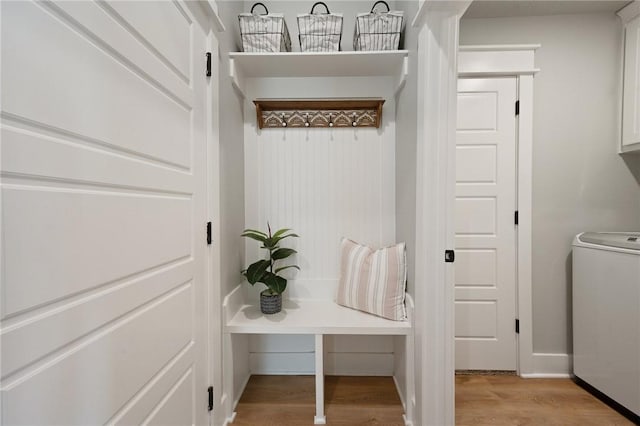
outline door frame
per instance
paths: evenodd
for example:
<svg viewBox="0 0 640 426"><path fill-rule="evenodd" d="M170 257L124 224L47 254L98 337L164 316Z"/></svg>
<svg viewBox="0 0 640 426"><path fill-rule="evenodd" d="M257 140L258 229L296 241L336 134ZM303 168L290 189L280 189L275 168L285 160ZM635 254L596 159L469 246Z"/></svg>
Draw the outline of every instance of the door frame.
<svg viewBox="0 0 640 426"><path fill-rule="evenodd" d="M207 221L211 221L211 245L207 246L205 255L206 271L206 308L207 322L205 329L207 334L206 347L206 382L213 387L213 411L209 413L209 426L223 425L225 419L224 406L222 399L222 378L223 374L222 361L222 302L220 268L221 256L221 248L219 244L221 232L220 214L219 113L219 67L218 33L224 32L225 28L218 14L217 6L213 1L202 2L186 1L182 0L183 4L191 13L206 35L206 51L211 53L211 76L206 76L204 68L201 75L206 81L205 119L206 135L206 207ZM194 236L194 238L205 238L205 224L203 224L202 233ZM207 389L196 390L205 393Z"/></svg>
<svg viewBox="0 0 640 426"><path fill-rule="evenodd" d="M487 45L459 46L458 67L458 78L467 78L516 77L517 99L519 103L519 114L516 121L516 145L517 155L516 174L517 178L516 193L517 210L519 214L516 233L516 314L519 321L519 333L516 340L517 372L521 377L533 376L535 372L533 351L532 274L532 170L533 148L533 79L539 69L535 68L534 59L535 52L541 45Z"/></svg>
<svg viewBox="0 0 640 426"><path fill-rule="evenodd" d="M207 78L207 150L208 174L207 178L208 210L208 219L211 223L211 243L208 247L207 258L207 275L209 279L208 314L209 340L208 344L209 382L213 389L213 409L209 424L215 426L223 424L226 416L222 399L223 392L222 309L222 291L220 270L221 266L221 228L220 199L221 185L220 181L219 116L219 71L218 42L217 37L211 30L207 36L207 51L211 53L211 76Z"/></svg>

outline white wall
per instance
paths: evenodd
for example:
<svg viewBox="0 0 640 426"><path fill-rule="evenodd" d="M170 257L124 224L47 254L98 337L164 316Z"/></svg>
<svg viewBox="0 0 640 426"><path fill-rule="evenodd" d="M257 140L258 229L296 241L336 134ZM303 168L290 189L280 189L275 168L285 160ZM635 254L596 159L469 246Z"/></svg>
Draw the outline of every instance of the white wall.
<svg viewBox="0 0 640 426"><path fill-rule="evenodd" d="M409 73L405 86L399 93L396 99L396 201L396 233L398 241L405 241L407 249L408 280L408 292L414 295L416 211L417 121L417 49L417 38L416 29L406 23L404 34L404 48L409 50ZM414 1L396 2L398 8L405 11L405 16L411 18L416 14L418 7L418 3Z"/></svg>
<svg viewBox="0 0 640 426"><path fill-rule="evenodd" d="M219 52L214 53L220 56L220 72L219 78L220 102L219 120L220 126L220 175L221 197L220 201L221 217L212 220L219 220L221 224L221 279L222 293L223 297L242 281L240 272L244 267L244 243L240 236L244 228L244 140L243 129L244 101L232 87L228 72L229 68L228 52L235 52L239 43L239 33L228 27L237 22L237 15L242 12L243 2L219 2L219 15L227 27L226 31L219 34Z"/></svg>
<svg viewBox="0 0 640 426"><path fill-rule="evenodd" d="M299 251L296 260L302 270L290 272L294 283L288 291L291 297L322 298L333 298L338 276L338 249L341 236L375 246L394 244L395 240L395 109L388 78L299 78L278 79L251 79L247 99L265 98L318 97L357 97L380 95L389 99L384 103L381 128L314 128L256 129L255 108L252 102L247 102L245 111L246 223L250 228L265 229L268 220L274 228L294 228L301 238L285 240ZM259 243L247 240L247 260L249 264L265 252L258 249Z"/></svg>
<svg viewBox="0 0 640 426"><path fill-rule="evenodd" d="M460 45L488 44L539 43L543 45L536 53L536 66L542 70L534 79L533 214L533 313L534 353L571 353L571 240L578 232L590 230L640 230L640 157L628 157L624 159L617 154L621 76L621 24L613 14L558 15L556 16L483 19L461 19Z"/></svg>
<svg viewBox="0 0 640 426"><path fill-rule="evenodd" d="M396 220L395 229L397 241L405 242L407 258L407 292L415 297L415 258L416 222L416 185L417 151L417 104L418 100L417 79L418 62L417 57L417 30L405 22L403 46L409 51L409 73L404 87L396 97L396 107L395 196L395 210ZM406 389L406 378L405 352L402 348L402 337L396 337L394 357L394 376L399 390ZM397 7L405 12L406 19L412 19L418 8L418 3L414 1L402 1L396 3ZM400 396L407 411L408 398L405 392L400 391Z"/></svg>
<svg viewBox="0 0 640 426"><path fill-rule="evenodd" d="M244 228L244 142L243 127L244 101L232 87L229 75L229 63L228 52L237 52L239 44L239 35L232 25L237 25L237 15L242 12L243 5L242 1L218 2L218 14L227 27L225 32L219 34L219 52L213 52L220 57L219 79L220 107L219 115L220 189L220 217L211 219L220 221L220 241L213 243L221 246L221 255L220 270L222 298L243 281L240 272L244 267L244 243L240 236ZM234 372L223 371L223 374L232 374L235 394L223 396L234 403L240 396L240 392L244 387L249 374L248 339L246 335L233 335L232 342L234 357L233 364Z"/></svg>
<svg viewBox="0 0 640 426"><path fill-rule="evenodd" d="M337 287L340 237L345 237L377 247L390 245L395 242L395 106L393 98L391 78L323 78L247 79L247 99L304 97L315 98L379 96L385 98L381 128L289 129L257 129L254 103L245 103L245 160L246 226L264 230L268 220L273 228L293 228L300 238L287 240L286 244L300 253L292 260L301 267L300 271L289 271L289 283L284 297L334 300ZM328 355L326 369L329 374L369 374L391 375L393 370L393 339L388 336L366 336L360 337L328 336L326 342ZM308 374L314 372L313 353L313 336L252 336L250 346L250 364L252 373L281 373ZM246 246L247 264L263 256L258 243L248 239ZM245 286L249 299L258 304L258 294L265 286L258 284L253 288Z"/></svg>

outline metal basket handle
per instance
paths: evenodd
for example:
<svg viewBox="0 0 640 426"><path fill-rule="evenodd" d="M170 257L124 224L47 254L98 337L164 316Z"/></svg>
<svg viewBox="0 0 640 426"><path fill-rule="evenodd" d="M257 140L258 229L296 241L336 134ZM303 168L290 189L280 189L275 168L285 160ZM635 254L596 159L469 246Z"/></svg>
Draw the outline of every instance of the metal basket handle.
<svg viewBox="0 0 640 426"><path fill-rule="evenodd" d="M264 9L266 13L264 14L268 15L269 13L267 8L263 3L259 2L256 2L252 7L250 13L253 14L254 14L254 10L256 6L262 6Z"/></svg>
<svg viewBox="0 0 640 426"><path fill-rule="evenodd" d="M321 2L316 2L312 7L310 13L310 14L314 14L314 10L316 6L320 5L324 6L326 10L326 14L330 14L330 12L327 5L323 2L319 1Z"/></svg>
<svg viewBox="0 0 640 426"><path fill-rule="evenodd" d="M389 6L387 2L383 0L378 0L380 1L375 2L372 8L370 13L373 13L377 5L382 4L387 8L387 13L391 11L390 10Z"/></svg>

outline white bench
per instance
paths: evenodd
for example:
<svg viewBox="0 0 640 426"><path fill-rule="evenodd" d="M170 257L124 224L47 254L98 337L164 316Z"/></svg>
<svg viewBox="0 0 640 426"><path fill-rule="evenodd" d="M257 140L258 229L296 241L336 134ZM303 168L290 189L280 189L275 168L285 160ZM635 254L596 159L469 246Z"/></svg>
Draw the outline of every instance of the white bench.
<svg viewBox="0 0 640 426"><path fill-rule="evenodd" d="M316 411L313 424L325 424L324 403L324 335L399 335L406 336L405 340L406 366L405 413L404 417L406 425L411 425L413 416L411 400L414 394L413 301L407 293L406 304L408 317L406 321L393 321L337 305L333 300L283 300L282 312L269 315L262 314L258 305L249 305L244 303L239 285L235 290L225 297L223 304L225 341L226 361L232 364L225 366L226 375L225 386L229 391L233 385L233 380L228 378L234 372L231 334L296 334L315 335L315 375Z"/></svg>

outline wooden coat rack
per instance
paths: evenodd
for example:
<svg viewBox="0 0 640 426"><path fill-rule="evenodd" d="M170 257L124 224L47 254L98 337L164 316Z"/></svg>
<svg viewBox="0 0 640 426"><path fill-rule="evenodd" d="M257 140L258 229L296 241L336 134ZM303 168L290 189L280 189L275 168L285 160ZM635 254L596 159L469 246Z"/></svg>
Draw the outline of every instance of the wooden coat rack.
<svg viewBox="0 0 640 426"><path fill-rule="evenodd" d="M363 99L325 99L321 100L287 99L278 100L270 99L257 99L253 101L256 106L258 128L289 128L310 127L314 128L335 127L372 127L379 128L381 124L383 99L375 98L367 98Z"/></svg>

